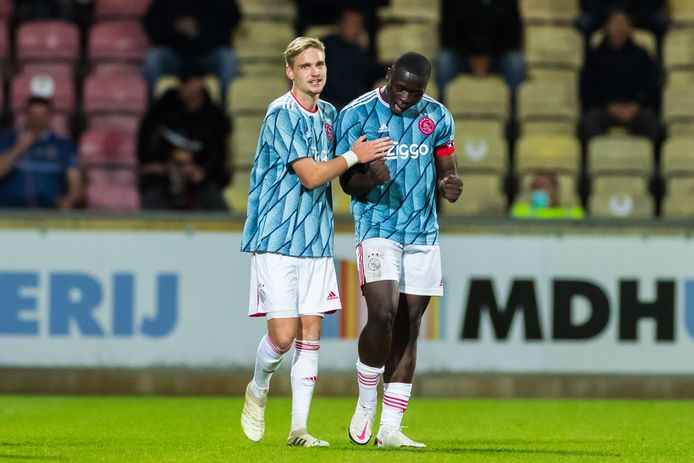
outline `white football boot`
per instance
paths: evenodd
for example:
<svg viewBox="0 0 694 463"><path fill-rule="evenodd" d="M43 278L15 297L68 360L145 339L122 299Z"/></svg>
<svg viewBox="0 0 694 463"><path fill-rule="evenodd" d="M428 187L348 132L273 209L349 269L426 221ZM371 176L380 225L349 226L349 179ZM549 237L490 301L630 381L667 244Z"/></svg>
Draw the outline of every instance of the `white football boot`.
<svg viewBox="0 0 694 463"><path fill-rule="evenodd" d="M318 439L309 434L306 429L299 429L290 433L287 440L287 445L291 446L300 447L328 447L330 444L326 441Z"/></svg>
<svg viewBox="0 0 694 463"><path fill-rule="evenodd" d="M389 426L385 425L380 428L378 432L374 443L376 447L388 447L411 448L424 448L427 446L422 443L414 441L403 434L402 429L404 427Z"/></svg>
<svg viewBox="0 0 694 463"><path fill-rule="evenodd" d="M265 428L264 419L264 415L266 404L266 398L258 398L251 390L251 383L249 383L246 389L245 396L245 401L241 417L241 424L243 431L247 438L254 442L260 441L264 435Z"/></svg>
<svg viewBox="0 0 694 463"><path fill-rule="evenodd" d="M377 405L376 404L370 405L360 400L359 399L353 416L351 420L348 432L351 442L357 445L365 445L371 440Z"/></svg>

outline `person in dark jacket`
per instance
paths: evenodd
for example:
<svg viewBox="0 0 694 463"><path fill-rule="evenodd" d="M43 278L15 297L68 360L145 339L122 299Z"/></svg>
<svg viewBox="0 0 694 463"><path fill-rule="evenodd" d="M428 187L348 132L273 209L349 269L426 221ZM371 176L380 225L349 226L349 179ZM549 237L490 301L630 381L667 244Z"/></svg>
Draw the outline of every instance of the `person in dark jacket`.
<svg viewBox="0 0 694 463"><path fill-rule="evenodd" d="M170 90L151 105L143 120L138 135L138 154L141 170L141 189L144 209L171 208L183 208L217 210L226 208L221 193L230 180L227 165L227 139L230 132L230 122L223 109L212 102L207 92L203 69L195 65L186 65L180 75L181 84L178 88ZM178 176L187 179L193 196L183 195L175 198L169 195L171 180L172 166L184 166L185 176ZM178 157L176 162L172 159L174 155Z"/></svg>
<svg viewBox="0 0 694 463"><path fill-rule="evenodd" d="M380 64L361 47L361 40L365 32L363 15L359 10L347 9L341 12L337 25L337 33L326 37L322 39L326 48L326 65L330 72L330 76L321 94L321 98L333 104L339 111L347 104L370 89L377 80L385 78L387 66Z"/></svg>
<svg viewBox="0 0 694 463"><path fill-rule="evenodd" d="M224 93L229 82L239 75L240 67L238 60L231 46L231 35L241 18L241 13L235 0L154 0L143 20L144 27L154 47L148 51L145 61L145 77L151 92L159 76L165 75L175 75L179 73L184 62L195 61L209 73L218 76Z"/></svg>
<svg viewBox="0 0 694 463"><path fill-rule="evenodd" d="M614 10L609 16L605 25L605 37L600 46L589 52L581 76L581 97L584 111L583 134L586 140L597 135L606 133L611 127L619 126L627 128L630 133L647 137L654 141L658 139L660 129L656 113L658 105L658 70L647 51L634 43L632 39L632 24L630 16L623 10Z"/></svg>
<svg viewBox="0 0 694 463"><path fill-rule="evenodd" d="M517 0L442 0L441 51L437 59L437 83L442 94L446 85L461 72L469 73L476 76L485 76L491 73L502 74L513 93L525 78L526 70L524 58L521 50L522 30Z"/></svg>

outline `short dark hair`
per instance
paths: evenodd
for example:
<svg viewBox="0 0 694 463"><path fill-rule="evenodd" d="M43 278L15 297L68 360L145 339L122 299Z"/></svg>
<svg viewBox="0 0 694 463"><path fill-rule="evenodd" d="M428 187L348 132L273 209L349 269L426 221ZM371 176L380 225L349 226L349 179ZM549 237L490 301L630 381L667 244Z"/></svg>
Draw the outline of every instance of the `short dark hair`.
<svg viewBox="0 0 694 463"><path fill-rule="evenodd" d="M27 108L34 105L41 105L46 106L49 110L53 110L53 106L52 101L48 99L43 97L34 96L30 96L27 100L26 106Z"/></svg>
<svg viewBox="0 0 694 463"><path fill-rule="evenodd" d="M418 76L426 77L430 77L431 71L431 65L428 59L424 55L414 52L407 52L402 55L394 62L393 67L397 67Z"/></svg>

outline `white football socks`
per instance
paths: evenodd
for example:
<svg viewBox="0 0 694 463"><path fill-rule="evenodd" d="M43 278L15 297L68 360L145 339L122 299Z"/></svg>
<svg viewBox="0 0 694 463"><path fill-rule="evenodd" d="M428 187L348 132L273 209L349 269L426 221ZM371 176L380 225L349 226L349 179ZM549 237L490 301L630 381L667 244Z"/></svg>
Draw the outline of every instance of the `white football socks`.
<svg viewBox="0 0 694 463"><path fill-rule="evenodd" d="M395 382L384 384L383 404L380 423L381 427L385 426L400 427L404 413L407 409L412 388L412 384L408 383L402 383Z"/></svg>
<svg viewBox="0 0 694 463"><path fill-rule="evenodd" d="M266 397L268 392L270 379L279 366L286 352L281 350L273 343L268 334L265 334L261 340L258 347L255 365L253 380L251 384L251 391L258 397L262 398Z"/></svg>
<svg viewBox="0 0 694 463"><path fill-rule="evenodd" d="M318 372L318 360L320 345L320 341L295 340L294 345L295 349L291 371L292 405L292 410L291 431L303 429L307 429L307 422L310 406Z"/></svg>
<svg viewBox="0 0 694 463"><path fill-rule="evenodd" d="M369 406L376 407L377 397L377 388L381 376L384 371L384 367L377 368L365 365L359 359L356 364L358 385L359 389L359 400Z"/></svg>

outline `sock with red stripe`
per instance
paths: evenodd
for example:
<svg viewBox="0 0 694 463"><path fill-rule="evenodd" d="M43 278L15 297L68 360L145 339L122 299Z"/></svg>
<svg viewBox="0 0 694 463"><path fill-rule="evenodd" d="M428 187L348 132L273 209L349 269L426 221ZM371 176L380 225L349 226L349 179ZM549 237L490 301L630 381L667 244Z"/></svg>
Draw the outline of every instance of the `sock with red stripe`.
<svg viewBox="0 0 694 463"><path fill-rule="evenodd" d="M381 376L384 371L384 367L373 367L363 364L359 359L356 364L358 385L359 389L359 400L365 404L372 406L375 410L377 399L377 388Z"/></svg>
<svg viewBox="0 0 694 463"><path fill-rule="evenodd" d="M318 371L318 358L320 346L320 342L316 341L296 340L294 344L295 349L291 373L292 403L292 410L291 431L307 428L307 420Z"/></svg>
<svg viewBox="0 0 694 463"><path fill-rule="evenodd" d="M380 423L381 427L385 426L400 427L403 416L407 408L412 388L412 384L408 383L400 383L395 382L384 384L383 404Z"/></svg>
<svg viewBox="0 0 694 463"><path fill-rule="evenodd" d="M258 347L255 365L253 381L251 383L251 391L258 397L266 397L269 389L269 383L273 373L277 370L286 352L281 350L273 342L267 333L261 340Z"/></svg>

